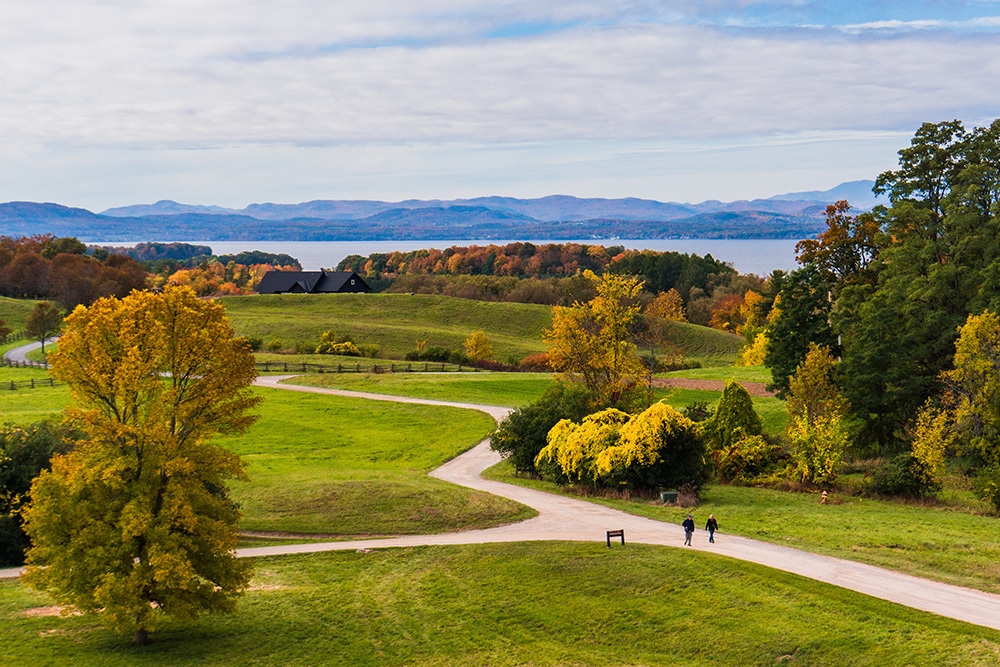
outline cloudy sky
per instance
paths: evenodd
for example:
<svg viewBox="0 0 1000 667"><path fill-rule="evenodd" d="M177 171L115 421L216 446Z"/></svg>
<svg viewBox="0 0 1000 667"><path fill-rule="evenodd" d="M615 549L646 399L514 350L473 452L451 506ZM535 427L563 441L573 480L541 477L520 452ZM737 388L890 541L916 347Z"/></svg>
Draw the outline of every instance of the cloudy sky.
<svg viewBox="0 0 1000 667"><path fill-rule="evenodd" d="M450 198L482 195L640 197L669 201L752 198L793 191L831 188L842 181L870 178L895 165L896 154L922 122L961 119L969 126L983 125L1000 116L1000 0L960 2L813 2L806 0L490 0L3 0L0 17L0 200L54 201L95 210L162 199L240 207L253 202L294 202L325 198Z"/></svg>

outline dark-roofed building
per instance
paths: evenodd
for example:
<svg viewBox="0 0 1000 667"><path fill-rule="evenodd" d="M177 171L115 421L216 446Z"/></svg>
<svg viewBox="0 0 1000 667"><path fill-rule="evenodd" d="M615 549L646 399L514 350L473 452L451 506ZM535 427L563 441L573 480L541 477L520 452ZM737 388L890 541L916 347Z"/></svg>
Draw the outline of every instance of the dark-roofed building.
<svg viewBox="0 0 1000 667"><path fill-rule="evenodd" d="M370 292L371 288L355 271L341 271L337 272L327 271L269 271L262 278L257 287L257 293L262 294L295 293L349 293Z"/></svg>

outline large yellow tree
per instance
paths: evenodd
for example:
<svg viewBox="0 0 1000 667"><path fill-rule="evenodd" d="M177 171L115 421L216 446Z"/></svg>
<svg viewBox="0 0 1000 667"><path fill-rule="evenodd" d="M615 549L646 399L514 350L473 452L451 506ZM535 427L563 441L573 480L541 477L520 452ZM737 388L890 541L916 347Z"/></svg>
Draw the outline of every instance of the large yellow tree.
<svg viewBox="0 0 1000 667"><path fill-rule="evenodd" d="M198 299L188 287L174 287L161 293L135 292L122 299L107 298L77 309L68 317L58 352L52 359L52 373L69 386L75 403L66 416L88 435L71 453L53 458L52 468L35 479L24 520L33 545L27 556L27 582L83 612L97 613L114 630L133 633L134 641L144 644L160 613L189 617L201 611L231 611L250 580L251 565L234 557L240 512L228 494L227 481L246 478L242 461L236 455L210 441L215 434L245 431L257 417L249 412L258 402L249 387L256 375L249 346L234 336L221 305Z"/></svg>
<svg viewBox="0 0 1000 667"><path fill-rule="evenodd" d="M597 295L588 303L577 303L570 307L553 307L552 327L544 332L543 337L548 346L549 363L564 380L581 383L592 393L599 404L610 406L625 406L642 388L642 380L647 372L638 355L635 340L635 327L640 311L638 297L644 282L637 278L610 274L599 277L588 270L584 275L594 283Z"/></svg>

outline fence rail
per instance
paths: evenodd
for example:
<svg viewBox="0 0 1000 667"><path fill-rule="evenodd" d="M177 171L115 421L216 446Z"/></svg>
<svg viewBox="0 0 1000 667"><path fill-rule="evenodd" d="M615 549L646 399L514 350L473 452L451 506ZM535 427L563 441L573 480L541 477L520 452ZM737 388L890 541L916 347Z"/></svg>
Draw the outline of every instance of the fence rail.
<svg viewBox="0 0 1000 667"><path fill-rule="evenodd" d="M37 362L29 360L23 361L12 360L2 357L0 360L0 365L15 368L38 368L47 370L50 366L45 362Z"/></svg>
<svg viewBox="0 0 1000 667"><path fill-rule="evenodd" d="M19 380L13 380L0 382L0 390L33 389L39 387L54 387L57 383L51 378L39 378L41 379Z"/></svg>
<svg viewBox="0 0 1000 667"><path fill-rule="evenodd" d="M359 373L364 372L377 373L448 372L474 372L480 370L475 367L449 364L442 362L389 362L381 364L341 363L327 365L311 363L279 362L259 362L255 364L257 369L263 372L277 372L326 373Z"/></svg>

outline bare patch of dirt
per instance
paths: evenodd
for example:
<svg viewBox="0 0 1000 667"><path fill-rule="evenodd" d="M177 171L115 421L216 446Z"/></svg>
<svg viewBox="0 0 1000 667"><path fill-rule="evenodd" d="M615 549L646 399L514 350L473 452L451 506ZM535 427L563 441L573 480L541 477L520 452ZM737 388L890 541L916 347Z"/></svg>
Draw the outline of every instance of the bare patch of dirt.
<svg viewBox="0 0 1000 667"><path fill-rule="evenodd" d="M687 378L658 378L653 381L654 387L674 387L684 389L723 391L726 382L717 380L689 379ZM753 382L741 382L740 384L744 387L751 396L762 397L772 397L776 394L767 390L765 383Z"/></svg>

